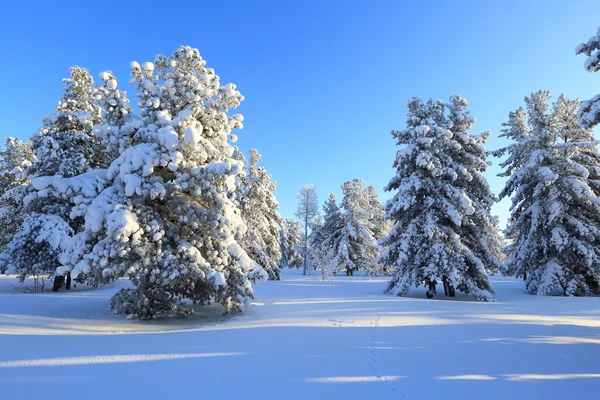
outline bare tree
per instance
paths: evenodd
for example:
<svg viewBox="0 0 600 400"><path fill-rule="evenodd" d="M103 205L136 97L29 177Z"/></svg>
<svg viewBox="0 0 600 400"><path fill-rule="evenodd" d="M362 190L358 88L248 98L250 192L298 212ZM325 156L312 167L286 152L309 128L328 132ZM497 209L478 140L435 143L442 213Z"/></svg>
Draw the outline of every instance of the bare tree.
<svg viewBox="0 0 600 400"><path fill-rule="evenodd" d="M318 199L316 189L313 184L305 184L298 192L297 197L299 201L295 215L299 218L304 227L304 235L303 239L304 249L304 267L303 274L306 276L308 255L308 233L312 220L319 214L318 205Z"/></svg>

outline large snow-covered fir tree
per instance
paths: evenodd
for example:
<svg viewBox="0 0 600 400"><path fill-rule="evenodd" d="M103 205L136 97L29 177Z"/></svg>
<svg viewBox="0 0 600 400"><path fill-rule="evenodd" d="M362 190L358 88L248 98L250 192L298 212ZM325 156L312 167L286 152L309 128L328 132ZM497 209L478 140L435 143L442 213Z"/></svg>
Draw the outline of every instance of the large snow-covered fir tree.
<svg viewBox="0 0 600 400"><path fill-rule="evenodd" d="M274 193L276 184L268 173L265 168L257 165L261 158L260 152L251 148L250 153L250 161L245 170L245 174L241 179L238 200L242 217L247 227L247 231L242 235L240 243L249 256L267 272L270 280L280 280L278 262L281 257L279 228L283 220L278 211L279 205Z"/></svg>
<svg viewBox="0 0 600 400"><path fill-rule="evenodd" d="M22 208L22 196L29 182L29 178L26 172L35 160L35 157L28 144L24 143L17 139L8 137L4 149L0 148L0 228L0 254L5 250L7 245L21 228L24 216ZM0 273L2 270L2 263L0 260Z"/></svg>
<svg viewBox="0 0 600 400"><path fill-rule="evenodd" d="M451 105L446 105L442 102L430 100L426 103L417 97L408 102L407 130L392 131L392 135L404 148L398 151L394 165L396 173L387 186L386 191L396 191L394 197L385 204L385 217L395 222L388 236L379 242L385 249L379 261L395 270L387 290L397 295L405 295L412 286L424 283L429 286L428 297L435 295L435 283L441 279L448 294L453 295L455 289L471 294L478 300L493 300L493 293L486 270L491 268L485 264L493 257L476 253L471 236L476 228L487 229L486 225L473 227L481 218L473 214L487 210L485 205L477 204L481 198L488 198L492 194L486 193L476 195L467 187L485 164L484 155L477 156L477 152L465 149L466 144L473 147L478 141L464 130L469 125L453 127L456 120L468 116L451 101ZM487 186L481 184L478 190L486 190Z"/></svg>
<svg viewBox="0 0 600 400"><path fill-rule="evenodd" d="M589 39L586 43L579 44L576 49L576 55L583 54L588 56L584 64L584 68L589 72L592 73L600 71L600 27L599 27L596 34ZM590 100L582 102L581 106L578 113L580 126L587 128L590 128L600 124L600 93Z"/></svg>
<svg viewBox="0 0 600 400"><path fill-rule="evenodd" d="M72 248L61 257L64 271L71 270L72 275L82 277L90 284L95 285L122 277L129 277L135 289L123 289L111 299L111 307L115 312L130 314L132 318L151 319L158 313L190 311L180 305L180 300L187 299L202 304L218 301L229 311L244 310L253 296L252 283L266 279L267 273L250 258L234 238L247 230L240 213L231 198L244 164L232 158L234 149L230 142L237 140L232 130L242 127L243 116L228 114L229 110L237 107L244 98L233 84L221 85L220 79L201 57L197 49L181 46L171 57L157 56L154 63L131 63L141 116L134 133L123 141L117 140L120 155L114 160L96 186L99 192L87 207L85 214L85 230L76 236Z"/></svg>
<svg viewBox="0 0 600 400"><path fill-rule="evenodd" d="M303 266L304 260L302 253L303 249L302 227L300 223L292 219L284 219L281 226L280 233L280 241L281 257L278 264L280 268L299 268Z"/></svg>
<svg viewBox="0 0 600 400"><path fill-rule="evenodd" d="M508 154L508 158L500 165L506 169L502 175L510 176L500 197L512 196L511 214L506 233L511 242L507 249L506 268L508 272L525 279L528 292L541 295L559 291L566 295L583 295L587 290L598 291L600 280L600 178L600 157L597 150L597 144L590 129L581 127L577 122L577 111L580 105L577 100L569 100L562 94L550 109L550 95L549 91L540 91L525 98L526 109L511 113L503 135L516 142L494 153L499 156Z"/></svg>
<svg viewBox="0 0 600 400"><path fill-rule="evenodd" d="M11 273L15 273L24 278L30 274L38 276L44 274L52 276L60 265L59 258L72 234L83 229L83 218L71 218L71 211L74 206L73 199L76 195L68 185L58 185L59 190L49 190L47 182L53 179L64 184L65 181L105 165L105 156L99 140L92 132L93 125L101 123L100 109L95 103L93 81L87 70L76 66L71 68L70 77L63 80L66 85L54 113L43 118L43 127L31 138L31 146L35 156L35 160L26 172L31 181L22 200L26 215L21 231L16 235L8 246L3 258L9 261L8 268Z"/></svg>
<svg viewBox="0 0 600 400"><path fill-rule="evenodd" d="M335 238L329 253L331 269L336 272L345 271L348 276L352 276L357 270L364 270L368 275L377 274L379 269L377 261L379 248L374 233L375 225L372 221L372 200L368 194L363 181L359 179L346 182L342 185L342 200L341 204L342 212L341 217L344 223L339 226L337 231L332 233Z"/></svg>

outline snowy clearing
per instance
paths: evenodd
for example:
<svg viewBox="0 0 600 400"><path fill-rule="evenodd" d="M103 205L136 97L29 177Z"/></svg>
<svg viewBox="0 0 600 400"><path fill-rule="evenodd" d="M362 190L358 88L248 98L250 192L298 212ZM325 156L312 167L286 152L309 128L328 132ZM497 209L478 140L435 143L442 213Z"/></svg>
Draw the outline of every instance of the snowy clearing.
<svg viewBox="0 0 600 400"><path fill-rule="evenodd" d="M472 302L470 297L424 299L425 288L414 289L406 299L382 294L386 279L336 277L322 283L316 276L304 277L297 272L283 271L282 280L257 285L254 306L245 314L222 318L220 306L206 308L187 320L129 321L108 311L109 298L126 280L105 289L25 295L13 289L14 277L0 276L0 382L5 399L29 399L47 397L65 399L150 398L175 398L188 395L212 399L431 399L510 399L533 398L557 399L600 392L600 298L539 297L525 294L523 282L503 277L492 277L497 303Z"/></svg>

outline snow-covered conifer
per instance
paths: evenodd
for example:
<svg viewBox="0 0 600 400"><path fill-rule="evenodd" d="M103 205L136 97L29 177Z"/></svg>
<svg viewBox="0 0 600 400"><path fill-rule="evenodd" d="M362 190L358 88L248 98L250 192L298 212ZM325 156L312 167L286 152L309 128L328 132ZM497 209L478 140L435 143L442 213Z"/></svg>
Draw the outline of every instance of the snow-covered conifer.
<svg viewBox="0 0 600 400"><path fill-rule="evenodd" d="M372 199L367 193L364 182L358 178L347 182L342 185L342 200L341 204L343 224L333 234L335 238L330 253L330 261L332 270L336 272L345 271L348 276L352 276L355 271L362 270L369 274L377 274L379 270L377 261L379 248L373 232L376 226L372 222Z"/></svg>
<svg viewBox="0 0 600 400"><path fill-rule="evenodd" d="M279 261L279 268L299 268L303 266L304 260L302 253L303 246L302 245L303 241L301 224L293 219L284 219L282 223L280 232L281 242L280 248L281 250L281 257Z"/></svg>
<svg viewBox="0 0 600 400"><path fill-rule="evenodd" d="M54 113L43 118L43 127L31 138L31 147L35 155L35 160L26 172L31 181L22 197L24 212L28 215L22 230L9 244L6 251L10 256L10 270L22 276L45 274L52 275L59 265L58 260L59 254L69 237L83 228L83 218L71 218L74 198L79 194L68 190L70 185L56 187L53 191L47 187L52 178L62 182L105 165L105 155L101 148L100 141L92 132L93 125L101 123L99 107L95 103L93 92L93 80L86 69L75 66L70 69L70 78L62 80L66 85ZM34 253L27 244L45 242L44 245L37 246ZM53 237L60 237L61 248L54 245L57 241ZM53 232L50 236L46 232Z"/></svg>
<svg viewBox="0 0 600 400"><path fill-rule="evenodd" d="M111 299L111 308L118 313L128 313L132 318L150 319L163 312L188 312L178 304L183 298L202 304L218 301L229 311L244 310L253 296L252 283L266 279L267 273L250 258L234 238L247 230L240 213L231 198L244 164L232 158L234 147L229 143L236 140L233 129L242 128L243 117L239 114L228 116L229 110L237 107L244 98L233 84L222 85L214 70L207 68L197 49L181 46L171 57L157 56L154 63L131 63L133 82L136 87L141 120L130 146L119 150L120 154L111 164L105 174L104 188L86 209L85 230L77 236L73 246L60 258L64 269L94 285L128 276L135 288L120 291Z"/></svg>
<svg viewBox="0 0 600 400"><path fill-rule="evenodd" d="M89 170L104 165L104 155L99 144L99 139L92 134L92 127L101 122L100 108L95 104L93 90L93 80L86 69L76 66L70 69L70 77L63 80L66 86L54 113L43 118L43 127L32 137L32 146L37 159L30 169L30 176L53 176L72 177L83 173Z"/></svg>
<svg viewBox="0 0 600 400"><path fill-rule="evenodd" d="M511 242L507 249L506 271L525 278L528 292L543 295L559 290L566 295L583 295L588 290L598 291L600 280L600 209L599 186L600 158L592 132L578 124L576 112L580 104L561 95L551 109L549 103L550 95L549 91L540 91L525 98L527 109L527 124L523 126L524 112L516 125L512 115L504 136L515 137L518 142L523 144L527 152L514 145L501 149L498 153L508 152L509 157L502 165L510 176L502 193L502 197L512 196L511 214L506 233Z"/></svg>
<svg viewBox="0 0 600 400"><path fill-rule="evenodd" d="M29 183L29 179L26 171L36 159L28 144L24 143L17 139L8 137L6 140L6 145L4 149L0 149L0 228L0 253L2 253L15 234L20 230L24 215L23 215L21 198L25 189ZM0 271L2 270L2 266L0 262Z"/></svg>
<svg viewBox="0 0 600 400"><path fill-rule="evenodd" d="M392 131L392 135L403 148L397 152L394 166L396 173L385 189L396 192L393 198L385 204L386 217L394 222L390 234L379 242L386 249L379 260L385 265L395 269L387 290L397 295L405 295L410 287L424 282L429 286L428 297L434 296L436 281L443 280L450 296L457 289L470 294L480 300L492 300L493 292L486 273L486 259L471 250L472 243L468 240L474 221L473 215L486 207L475 204L478 198L470 198L466 187L473 178L473 174L483 161L463 149L465 143L473 144L477 141L463 131L465 127L458 127L453 132L453 125L459 117L451 115L458 111L439 101L429 100L426 104L420 98L412 98L408 104L407 130ZM450 116L445 114L450 108Z"/></svg>
<svg viewBox="0 0 600 400"><path fill-rule="evenodd" d="M576 55L583 54L588 56L584 64L585 70L591 73L600 71L600 28L598 28L596 35L592 36L586 43L579 44L576 49ZM600 123L600 93L590 100L582 102L578 114L579 118L579 122L582 127L589 128L593 127Z"/></svg>
<svg viewBox="0 0 600 400"><path fill-rule="evenodd" d="M281 257L280 246L280 236L279 227L283 221L278 211L279 205L274 195L276 184L264 167L256 166L262 157L257 150L250 149L250 162L246 168L246 173L241 179L239 198L238 198L240 210L248 230L242 235L240 243L249 256L269 274L269 279L280 280L278 262Z"/></svg>
<svg viewBox="0 0 600 400"><path fill-rule="evenodd" d="M329 197L323 205L323 214L322 222L311 234L311 247L313 254L314 267L319 270L324 279L333 272L331 260L333 256L332 251L344 224L341 211L337 204L335 194L331 193Z"/></svg>

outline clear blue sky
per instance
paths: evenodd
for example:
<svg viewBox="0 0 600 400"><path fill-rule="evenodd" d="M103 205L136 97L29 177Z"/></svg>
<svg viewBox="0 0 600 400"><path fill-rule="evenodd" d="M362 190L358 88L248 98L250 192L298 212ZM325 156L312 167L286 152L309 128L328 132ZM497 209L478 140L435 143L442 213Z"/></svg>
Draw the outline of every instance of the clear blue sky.
<svg viewBox="0 0 600 400"><path fill-rule="evenodd" d="M600 92L600 74L587 74L583 68L584 57L573 54L576 45L592 36L600 24L600 0L494 1L238 1L117 2L104 0L75 2L12 1L3 5L0 15L0 75L3 79L0 100L0 136L15 136L26 140L40 125L41 117L53 111L70 65L86 66L97 79L98 73L109 68L120 78L121 86L129 89L129 61L152 61L156 54L170 55L181 43L197 48L225 83L234 82L246 98L239 110L245 117L245 128L239 132L239 144L243 151L256 147L263 155L263 163L278 183L277 195L284 217L294 216L297 189L304 183L315 183L321 202L345 181L357 177L376 187L383 200L392 196L382 190L393 173L392 164L397 149L389 131L405 127L406 103L411 96L445 99L457 93L468 99L472 113L477 119L474 132L491 130L490 150L504 144L496 138L509 112L523 104L523 96L540 89L587 99ZM499 169L493 166L487 175L495 194L500 191L504 182L495 176ZM504 201L493 210L505 220L508 203Z"/></svg>

